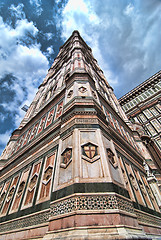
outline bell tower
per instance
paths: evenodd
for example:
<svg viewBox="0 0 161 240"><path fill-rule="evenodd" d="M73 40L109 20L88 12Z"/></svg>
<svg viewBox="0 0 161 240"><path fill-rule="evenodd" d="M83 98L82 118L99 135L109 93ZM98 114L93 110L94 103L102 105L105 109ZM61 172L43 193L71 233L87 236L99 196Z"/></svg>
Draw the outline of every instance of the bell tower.
<svg viewBox="0 0 161 240"><path fill-rule="evenodd" d="M44 80L40 86L36 95L18 129L14 131L1 157L0 161L4 163L0 171L0 237L7 239L32 239L36 237L40 239L130 239L149 239L153 237L161 236L160 192L155 182L155 194L147 180L147 176L143 166L146 158L150 158L149 154L133 125L129 122L116 97L111 86L109 85L90 48L81 37L78 31L74 31L71 36L60 49L59 53Z"/></svg>

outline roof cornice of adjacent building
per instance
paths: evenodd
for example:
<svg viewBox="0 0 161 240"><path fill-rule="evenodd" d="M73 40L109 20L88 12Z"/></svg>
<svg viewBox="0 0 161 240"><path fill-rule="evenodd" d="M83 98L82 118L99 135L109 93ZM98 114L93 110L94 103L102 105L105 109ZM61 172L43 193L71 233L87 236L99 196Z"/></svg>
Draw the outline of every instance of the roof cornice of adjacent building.
<svg viewBox="0 0 161 240"><path fill-rule="evenodd" d="M125 100L127 103L127 101L132 99L136 97L136 96L142 92L143 92L151 87L161 79L161 70L159 71L155 74L154 75L147 79L136 87L124 95L120 98L118 99L121 104L122 102L122 106Z"/></svg>

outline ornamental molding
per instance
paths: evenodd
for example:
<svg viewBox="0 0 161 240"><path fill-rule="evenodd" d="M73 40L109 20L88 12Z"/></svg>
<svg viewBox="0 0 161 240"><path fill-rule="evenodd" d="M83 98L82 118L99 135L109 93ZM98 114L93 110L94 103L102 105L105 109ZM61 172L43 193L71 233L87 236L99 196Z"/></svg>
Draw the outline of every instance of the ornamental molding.
<svg viewBox="0 0 161 240"><path fill-rule="evenodd" d="M85 211L83 212L89 211L93 212L94 211L98 211L102 210L102 211L114 209L112 210L122 210L133 214L134 210L132 202L127 200L126 199L116 195L112 194L105 195L105 194L99 195L101 194L97 194L95 195L80 195L72 196L66 199L64 199L55 203L52 203L50 210L50 217L57 217L60 215L66 214L74 212Z"/></svg>
<svg viewBox="0 0 161 240"><path fill-rule="evenodd" d="M18 219L12 220L8 222L2 223L0 223L0 232L6 232L11 231L17 229L23 229L29 227L30 227L44 223L48 222L49 220L49 210L45 211L38 214L32 215L25 217L27 216Z"/></svg>
<svg viewBox="0 0 161 240"><path fill-rule="evenodd" d="M145 213L135 209L135 213L139 222L143 223L142 224L144 223L145 225L145 223L149 225L149 224L151 225L155 225L159 227L161 227L161 219L159 217Z"/></svg>

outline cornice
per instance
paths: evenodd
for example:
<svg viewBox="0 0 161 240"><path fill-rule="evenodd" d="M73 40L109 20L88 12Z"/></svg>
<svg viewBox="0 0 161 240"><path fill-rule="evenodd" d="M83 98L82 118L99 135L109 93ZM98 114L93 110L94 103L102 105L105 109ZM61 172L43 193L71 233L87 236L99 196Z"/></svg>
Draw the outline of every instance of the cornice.
<svg viewBox="0 0 161 240"><path fill-rule="evenodd" d="M151 88L149 87L153 87L153 85L161 80L161 71L158 72L149 78L127 93L120 98L118 99L121 105L124 105L124 103L129 101L136 97L139 94L137 93L141 94L139 93L146 91L144 90Z"/></svg>

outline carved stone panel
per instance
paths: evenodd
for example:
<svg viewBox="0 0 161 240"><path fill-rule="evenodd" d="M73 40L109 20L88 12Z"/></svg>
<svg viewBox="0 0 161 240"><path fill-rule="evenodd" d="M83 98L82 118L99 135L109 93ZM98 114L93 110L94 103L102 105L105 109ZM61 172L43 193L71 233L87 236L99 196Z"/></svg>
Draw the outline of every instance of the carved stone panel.
<svg viewBox="0 0 161 240"><path fill-rule="evenodd" d="M37 174L35 174L30 181L29 185L29 189L27 189L31 192L35 186L38 178Z"/></svg>
<svg viewBox="0 0 161 240"><path fill-rule="evenodd" d="M44 169L42 175L39 191L38 197L38 201L42 202L43 201L44 201L50 197L50 193L51 187L53 176L54 165L55 161L56 154L55 152L50 156L46 157L45 162Z"/></svg>
<svg viewBox="0 0 161 240"><path fill-rule="evenodd" d="M62 102L58 104L56 112L56 118L54 119L56 119L61 116L61 115L63 111L63 100Z"/></svg>
<svg viewBox="0 0 161 240"><path fill-rule="evenodd" d="M24 206L22 207L27 206L32 204L32 203L35 192L36 186L37 186L38 178L40 170L41 162L39 162L33 166L32 174L30 178L26 192L26 194L24 200Z"/></svg>
<svg viewBox="0 0 161 240"><path fill-rule="evenodd" d="M134 177L131 173L129 175L131 182L132 185L135 190L138 191L138 186Z"/></svg>

